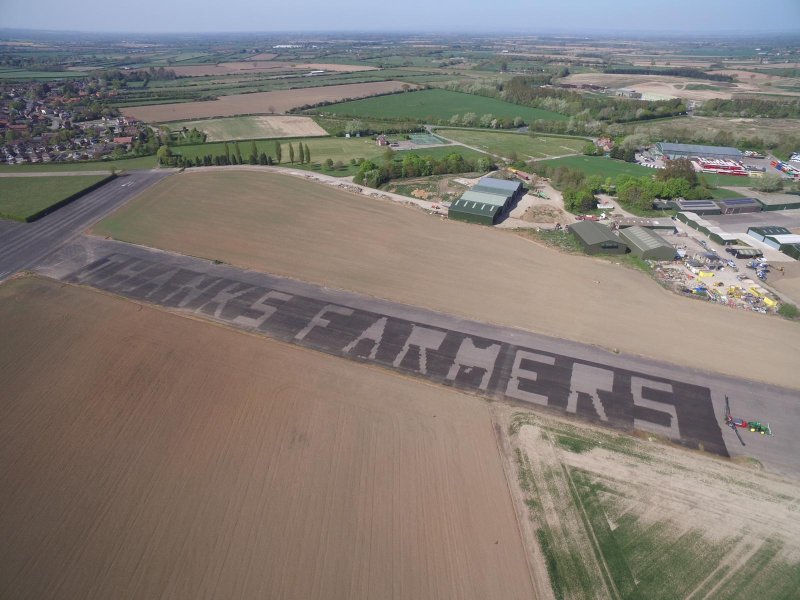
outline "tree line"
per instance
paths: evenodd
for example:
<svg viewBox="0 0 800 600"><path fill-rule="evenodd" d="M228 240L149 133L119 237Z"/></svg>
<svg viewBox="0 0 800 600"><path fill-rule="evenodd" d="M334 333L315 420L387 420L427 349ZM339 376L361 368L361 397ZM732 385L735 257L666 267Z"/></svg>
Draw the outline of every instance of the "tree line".
<svg viewBox="0 0 800 600"><path fill-rule="evenodd" d="M259 151L257 144L253 140L249 155L244 156L238 141L231 145L225 141L223 145L223 153L215 155L211 154L199 155L193 158L173 153L171 148L166 144L159 147L156 154L161 166L173 166L183 168L205 166L253 165L278 165L283 161L283 146L280 141L275 141L274 156L263 151ZM294 145L290 142L287 149L288 162L292 164L309 164L311 160L311 153L308 145L298 142L296 151Z"/></svg>
<svg viewBox="0 0 800 600"><path fill-rule="evenodd" d="M437 158L433 156L423 156L413 153L403 156L402 160L396 160L394 154L390 152L384 157L384 161L380 164L370 160L364 160L360 162L358 171L354 177L354 183L374 188L378 188L392 179L472 172L487 172L495 168L491 160L485 157L473 158L466 158L459 153L453 152L441 158Z"/></svg>
<svg viewBox="0 0 800 600"><path fill-rule="evenodd" d="M699 69L683 67L662 68L642 67L611 67L603 70L604 73L609 74L642 75L654 75L680 77L709 80L723 82L733 82L734 78L729 75L715 74L706 72Z"/></svg>
<svg viewBox="0 0 800 600"><path fill-rule="evenodd" d="M739 98L726 100L722 99L712 99L704 101L702 105L695 110L695 114L706 116L721 116L755 118L761 117L768 118L800 118L800 98L790 98L784 99L773 99Z"/></svg>

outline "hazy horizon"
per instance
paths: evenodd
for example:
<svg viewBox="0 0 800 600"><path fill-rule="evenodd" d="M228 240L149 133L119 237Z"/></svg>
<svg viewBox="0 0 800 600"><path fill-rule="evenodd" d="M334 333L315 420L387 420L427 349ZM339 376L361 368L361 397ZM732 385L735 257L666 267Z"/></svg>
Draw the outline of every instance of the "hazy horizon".
<svg viewBox="0 0 800 600"><path fill-rule="evenodd" d="M397 33L500 34L504 32L535 35L583 34L604 35L624 34L645 37L656 35L739 35L800 34L800 3L796 0L771 0L769 7L757 6L746 0L708 0L701 4L693 0L675 0L667 5L650 4L639 0L615 0L611 2L584 0L535 1L507 0L487 6L485 1L467 0L458 3L445 1L434 4L420 0L409 0L401 4L375 6L362 0L341 0L334 4L303 0L277 5L254 4L245 0L229 0L222 6L208 0L173 2L140 0L133 9L118 10L99 0L87 0L76 6L53 0L39 0L33 12L28 5L0 0L3 10L2 30L20 29L45 32L152 34L232 34L339 33Z"/></svg>

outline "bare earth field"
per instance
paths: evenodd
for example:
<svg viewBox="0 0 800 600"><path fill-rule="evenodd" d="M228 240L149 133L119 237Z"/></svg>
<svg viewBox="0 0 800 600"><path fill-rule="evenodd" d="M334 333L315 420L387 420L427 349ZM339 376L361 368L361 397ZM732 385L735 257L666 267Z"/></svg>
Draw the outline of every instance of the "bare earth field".
<svg viewBox="0 0 800 600"><path fill-rule="evenodd" d="M335 64L307 63L300 64L288 62L265 60L251 60L244 62L238 62L222 63L214 65L194 65L170 67L179 76L188 76L192 77L201 76L239 74L302 70L302 71L321 70L339 72L350 72L376 70L378 67Z"/></svg>
<svg viewBox="0 0 800 600"><path fill-rule="evenodd" d="M0 589L4 597L18 599L67 598L536 598L486 403L477 399L370 368L147 307L85 289L36 278L22 278L0 286L0 376L3 382L0 423L2 485L0 491Z"/></svg>
<svg viewBox="0 0 800 600"><path fill-rule="evenodd" d="M397 91L401 91L406 83L395 81L376 82L307 88L222 96L216 100L131 107L121 109L124 114L148 122L158 122L278 112L284 112L296 107L326 101L335 102Z"/></svg>
<svg viewBox="0 0 800 600"><path fill-rule="evenodd" d="M235 117L182 122L173 124L173 129L179 127L195 128L207 134L207 142L233 140L299 137L328 136L327 132L310 117L301 117L277 115L257 116Z"/></svg>
<svg viewBox="0 0 800 600"><path fill-rule="evenodd" d="M580 73L570 75L562 80L563 83L580 84L591 84L605 86L611 88L630 88L642 93L666 98L675 97L693 100L705 100L713 98L730 99L734 94L750 93L781 93L780 90L762 86L760 81L755 79L750 80L748 75L737 83L729 83L706 80L665 76L591 73ZM701 85L720 89L686 89L690 85Z"/></svg>
<svg viewBox="0 0 800 600"><path fill-rule="evenodd" d="M226 172L189 172L166 179L93 228L96 234L309 281L493 323L497 323L698 368L800 389L795 359L800 349L800 328L781 319L752 314L675 296L637 272L604 260L563 254L504 231L437 219L391 202L370 200L285 175L230 170Z"/></svg>
<svg viewBox="0 0 800 600"><path fill-rule="evenodd" d="M676 135L689 135L694 134L712 136L716 135L718 131L726 131L737 137L759 137L771 143L778 142L786 135L800 135L800 120L794 119L704 117L699 116L692 116L648 123L644 122L626 125L625 130L632 133L646 133L667 139Z"/></svg>

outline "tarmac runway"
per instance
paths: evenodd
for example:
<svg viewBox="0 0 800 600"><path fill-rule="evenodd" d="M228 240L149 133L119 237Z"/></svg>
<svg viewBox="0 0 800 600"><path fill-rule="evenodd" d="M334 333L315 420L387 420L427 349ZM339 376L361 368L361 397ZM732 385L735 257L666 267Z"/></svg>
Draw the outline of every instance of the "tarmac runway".
<svg viewBox="0 0 800 600"><path fill-rule="evenodd" d="M22 223L0 220L0 282L18 272L32 266L57 249L91 225L158 181L169 175L170 171L153 171L132 172L112 180L84 196L32 223Z"/></svg>
<svg viewBox="0 0 800 600"><path fill-rule="evenodd" d="M800 438L793 433L800 428L799 391L693 370L641 357L616 354L604 349L496 325L472 321L437 312L167 252L84 235L76 238L36 268L40 274L72 283L94 287L136 301L142 301L345 358L369 363L487 398L547 410L620 429L648 431L685 446L724 456L750 455L778 473L800 475ZM745 447L741 447L733 432L722 424L725 395L730 396L733 414L741 418L771 422L775 437L764 437L744 431Z"/></svg>

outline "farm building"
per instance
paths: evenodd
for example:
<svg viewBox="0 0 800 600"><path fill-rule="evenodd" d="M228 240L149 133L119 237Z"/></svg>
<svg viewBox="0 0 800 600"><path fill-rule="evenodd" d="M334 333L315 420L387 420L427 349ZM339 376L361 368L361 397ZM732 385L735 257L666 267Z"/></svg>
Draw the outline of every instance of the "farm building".
<svg viewBox="0 0 800 600"><path fill-rule="evenodd" d="M731 246L740 243L737 235L729 233L718 227L712 227L707 227L708 231L707 234L710 239L718 244L725 246Z"/></svg>
<svg viewBox="0 0 800 600"><path fill-rule="evenodd" d="M627 228L637 226L649 229L672 231L676 229L674 221L670 218L651 219L632 217L623 217L625 218L615 219L614 223L616 224L619 229Z"/></svg>
<svg viewBox="0 0 800 600"><path fill-rule="evenodd" d="M473 189L462 194L461 198L465 200L495 205L501 207L501 211L505 211L509 209L513 202L511 195L506 195L477 191Z"/></svg>
<svg viewBox="0 0 800 600"><path fill-rule="evenodd" d="M784 194L769 194L759 195L756 199L762 206L762 211L774 211L781 210L800 209L800 195L796 195L789 193Z"/></svg>
<svg viewBox="0 0 800 600"><path fill-rule="evenodd" d="M755 198L730 198L728 199L719 200L716 202L722 214L733 214L759 212L762 210L762 204Z"/></svg>
<svg viewBox="0 0 800 600"><path fill-rule="evenodd" d="M777 248L774 239L771 245L767 238L773 238L776 236L782 236L791 235L791 231L782 226L763 226L759 227L749 227L746 233L757 240L768 244Z"/></svg>
<svg viewBox="0 0 800 600"><path fill-rule="evenodd" d="M689 200L680 199L672 201L676 210L693 212L698 215L717 215L721 214L720 207L714 202L710 200Z"/></svg>
<svg viewBox="0 0 800 600"><path fill-rule="evenodd" d="M649 260L654 260L669 261L674 260L676 253L675 248L661 236L650 230L640 226L634 226L620 230L619 236L628 246L632 254L641 258Z"/></svg>
<svg viewBox="0 0 800 600"><path fill-rule="evenodd" d="M502 214L501 206L494 204L490 204L466 200L460 198L452 203L448 211L448 216L450 219L486 225L492 225L498 222Z"/></svg>
<svg viewBox="0 0 800 600"><path fill-rule="evenodd" d="M486 177L482 177L472 189L476 191L492 191L510 194L514 201L523 194L524 189L521 181L511 181Z"/></svg>
<svg viewBox="0 0 800 600"><path fill-rule="evenodd" d="M656 144L656 154L659 154L668 159L674 159L696 157L728 159L733 159L737 160L742 158L742 152L735 148L731 147L724 147L662 142Z"/></svg>
<svg viewBox="0 0 800 600"><path fill-rule="evenodd" d="M627 245L616 236L612 232L608 227L599 223L588 220L584 220L573 224L568 227L569 231L574 235L581 244L587 254L625 254L628 250Z"/></svg>
<svg viewBox="0 0 800 600"><path fill-rule="evenodd" d="M800 260L800 243L795 244L785 244L780 247L780 251L789 256L797 260Z"/></svg>

